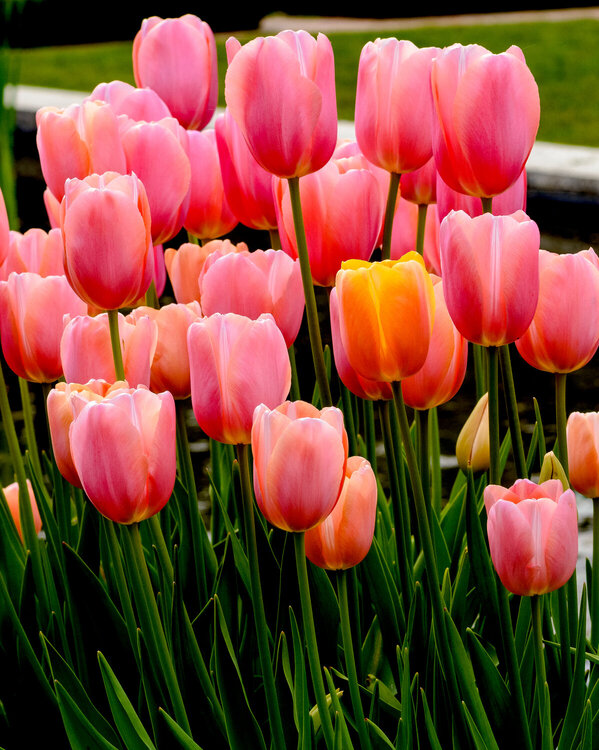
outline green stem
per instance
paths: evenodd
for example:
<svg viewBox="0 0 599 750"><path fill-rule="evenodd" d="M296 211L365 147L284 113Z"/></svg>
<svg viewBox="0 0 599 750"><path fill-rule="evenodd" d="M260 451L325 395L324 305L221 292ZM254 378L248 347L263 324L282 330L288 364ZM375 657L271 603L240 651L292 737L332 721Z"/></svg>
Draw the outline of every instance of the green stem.
<svg viewBox="0 0 599 750"><path fill-rule="evenodd" d="M269 721L271 727L273 747L279 750L285 750L286 746L274 676L270 651L266 618L260 576L254 513L254 503L250 473L249 458L249 444L238 444L237 448L242 494L243 515L246 534L247 551L250 573L250 585L259 654L264 684Z"/></svg>
<svg viewBox="0 0 599 750"><path fill-rule="evenodd" d="M500 456L499 402L498 393L498 348L494 346L490 346L486 348L487 353L488 369L489 438L490 452L490 467L489 474L490 484L500 484L501 479Z"/></svg>
<svg viewBox="0 0 599 750"><path fill-rule="evenodd" d="M426 221L427 212L428 208L428 204L419 204L418 207L417 232L416 239L416 250L420 255L424 255L424 244Z"/></svg>
<svg viewBox="0 0 599 750"><path fill-rule="evenodd" d="M125 574L121 557L122 551L119 544L114 523L107 518L101 517L101 521L104 525L110 553L110 564L114 572L114 576L129 637L135 659L139 667L139 662L137 640L137 627L133 608Z"/></svg>
<svg viewBox="0 0 599 750"><path fill-rule="evenodd" d="M108 310L108 315L111 343L115 368L116 380L125 380L124 368L122 355L121 342L118 323L118 310Z"/></svg>
<svg viewBox="0 0 599 750"><path fill-rule="evenodd" d="M430 467L429 444L428 413L424 413L419 410L415 410L418 452L418 461L425 500L427 509L430 506Z"/></svg>
<svg viewBox="0 0 599 750"><path fill-rule="evenodd" d="M477 344L472 344L472 351L475 373L476 395L477 403L487 391L487 383L486 362L485 347Z"/></svg>
<svg viewBox="0 0 599 750"><path fill-rule="evenodd" d="M358 446L354 418L354 414L351 399L351 393L340 381L340 388L342 396L342 401L345 427L348 436L349 450L349 455L352 456L358 455Z"/></svg>
<svg viewBox="0 0 599 750"><path fill-rule="evenodd" d="M281 244L280 235L278 229L270 229L269 232L271 248L275 250L281 250Z"/></svg>
<svg viewBox="0 0 599 750"><path fill-rule="evenodd" d="M541 596L534 594L531 598L531 611L533 634L536 674L536 681L539 706L539 716L541 728L541 736L542 750L552 750L553 746L552 739L550 708L545 690L545 685L547 681L542 630L542 616L543 602Z"/></svg>
<svg viewBox="0 0 599 750"><path fill-rule="evenodd" d="M145 302L147 306L157 309L160 307L156 286L153 279L146 293L145 298Z"/></svg>
<svg viewBox="0 0 599 750"><path fill-rule="evenodd" d="M337 585L339 601L341 630L347 674L353 711L362 750L370 750L371 746L368 730L366 725L360 693L353 644L349 610L347 584L347 571L343 570L338 572Z"/></svg>
<svg viewBox="0 0 599 750"><path fill-rule="evenodd" d="M389 187L388 192L384 220L382 251L382 260L390 260L391 246L393 223L399 188L401 174L397 173L390 173Z"/></svg>
<svg viewBox="0 0 599 750"><path fill-rule="evenodd" d="M322 407L332 406L332 401L324 357L314 289L311 271L300 198L299 177L288 178L289 190L297 243L297 248L306 305L306 316L316 379L319 389Z"/></svg>
<svg viewBox="0 0 599 750"><path fill-rule="evenodd" d="M290 396L292 400L300 400L301 396L299 380L297 369L297 365L295 353L295 345L292 343L288 350L292 375Z"/></svg>
<svg viewBox="0 0 599 750"><path fill-rule="evenodd" d="M555 391L556 415L558 458L567 476L569 475L566 429L567 422L566 401L566 373L555 373Z"/></svg>
<svg viewBox="0 0 599 750"><path fill-rule="evenodd" d="M301 603L304 631L313 686L320 717L323 734L328 750L334 750L335 744L333 727L328 706L318 648L311 601L305 552L305 532L298 532L293 534L300 597Z"/></svg>
<svg viewBox="0 0 599 750"><path fill-rule="evenodd" d="M174 583L174 571L171 559L167 547L166 542L159 519L159 514L155 514L147 519L150 528L152 539L157 551L160 562L170 585Z"/></svg>
<svg viewBox="0 0 599 750"><path fill-rule="evenodd" d="M33 414L29 386L28 381L18 377L23 411L25 431L27 444L33 466L36 473L40 480L43 478L38 448L33 420Z"/></svg>
<svg viewBox="0 0 599 750"><path fill-rule="evenodd" d="M481 197L482 209L483 213L492 213L492 197L487 198Z"/></svg>
<svg viewBox="0 0 599 750"><path fill-rule="evenodd" d="M595 650L599 644L599 563L595 569L597 572L592 578L591 607L591 644ZM599 561L599 498L593 498L593 556L592 561Z"/></svg>
<svg viewBox="0 0 599 750"><path fill-rule="evenodd" d="M502 345L499 349L503 381L506 398L509 426L514 454L515 465L518 478L527 478L526 456L525 455L520 424L516 394L510 356L509 345Z"/></svg>
<svg viewBox="0 0 599 750"><path fill-rule="evenodd" d="M377 477L378 477L378 463L376 453L376 435L374 413L374 406L372 401L368 400L362 400L363 408L365 431L366 457L369 461Z"/></svg>
<svg viewBox="0 0 599 750"><path fill-rule="evenodd" d="M432 466L431 479L431 504L440 518L442 507L442 498L441 453L439 437L438 416L437 407L432 407L428 412L428 425L431 448L431 462Z"/></svg>

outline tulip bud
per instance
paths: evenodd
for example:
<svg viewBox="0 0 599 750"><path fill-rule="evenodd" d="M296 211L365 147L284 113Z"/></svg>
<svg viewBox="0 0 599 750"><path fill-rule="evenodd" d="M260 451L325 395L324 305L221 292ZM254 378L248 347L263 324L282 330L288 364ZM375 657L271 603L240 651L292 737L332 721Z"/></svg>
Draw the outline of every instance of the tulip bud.
<svg viewBox="0 0 599 750"><path fill-rule="evenodd" d="M484 471L488 469L490 464L488 393L485 393L477 403L461 430L456 443L456 456L460 469L465 472L470 468L474 472Z"/></svg>
<svg viewBox="0 0 599 750"><path fill-rule="evenodd" d="M539 477L539 484L549 480L559 480L564 488L565 489L569 488L569 482L563 467L559 460L553 451L549 451L544 457Z"/></svg>

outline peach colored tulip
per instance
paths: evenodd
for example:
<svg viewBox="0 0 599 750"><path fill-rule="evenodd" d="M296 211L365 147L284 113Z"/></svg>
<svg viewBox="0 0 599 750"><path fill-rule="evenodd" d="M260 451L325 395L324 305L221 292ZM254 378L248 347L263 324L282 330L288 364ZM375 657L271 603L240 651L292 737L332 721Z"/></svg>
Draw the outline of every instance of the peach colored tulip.
<svg viewBox="0 0 599 750"><path fill-rule="evenodd" d="M305 550L307 558L314 564L329 570L343 570L355 566L363 560L371 546L375 529L377 501L377 484L375 475L368 461L360 456L353 456L348 459L344 483L339 499L331 512L321 523L307 531L305 537Z"/></svg>
<svg viewBox="0 0 599 750"><path fill-rule="evenodd" d="M361 377L376 381L396 382L414 374L423 366L428 352L434 313L434 293L432 283L421 256L414 252L404 255L400 260L369 263L361 261L346 261L335 278L339 308L339 326L344 349L351 366Z"/></svg>
<svg viewBox="0 0 599 750"><path fill-rule="evenodd" d="M251 432L251 442L254 459L254 486L257 503L264 516L272 524L284 530L297 532L306 531L324 520L336 505L345 479L348 449L348 444L341 411L334 406L320 410L304 401L287 402L272 410L262 402L255 410Z"/></svg>
<svg viewBox="0 0 599 750"><path fill-rule="evenodd" d="M61 475L74 486L81 487L81 483L73 463L70 447L69 430L74 417L73 409L71 404L73 397L83 400L101 401L105 396L123 388L128 389L128 384L122 380L112 384L102 380L91 380L85 384L58 382L48 395L46 405L54 458Z"/></svg>
<svg viewBox="0 0 599 750"><path fill-rule="evenodd" d="M75 293L64 276L54 276L42 277L37 274L28 272L19 274L12 272L6 281L0 281L0 332L3 353L9 367L21 378L35 382L53 382L62 376L63 370L60 354L60 345L63 328L63 318L65 314L79 315L87 312L87 305Z"/></svg>
<svg viewBox="0 0 599 750"><path fill-rule="evenodd" d="M210 26L195 15L186 14L178 18L161 18L154 16L144 19L133 43L132 57L135 80L138 87L148 87L154 90L166 104L173 116L177 118L183 127L194 130L201 130L209 123L216 108L218 93L216 42Z"/></svg>
<svg viewBox="0 0 599 750"><path fill-rule="evenodd" d="M396 202L390 251L390 258L395 260L416 249L418 224L418 206L414 203L407 200L400 196ZM423 255L426 268L432 273L440 275L440 259L439 236L440 225L436 204L431 204L427 209L424 238Z"/></svg>
<svg viewBox="0 0 599 750"><path fill-rule="evenodd" d="M19 507L19 484L15 482L3 488L3 492L7 502L8 506L19 536L23 539L23 535L21 527ZM30 499L36 533L40 532L42 528L42 520L39 511L31 483L28 478L26 481Z"/></svg>
<svg viewBox="0 0 599 750"><path fill-rule="evenodd" d="M441 223L440 238L441 274L443 278L445 297L450 316L457 328L470 342L487 346L499 346L513 342L526 331L534 316L539 293L539 252L540 234L537 225L524 213L519 211L509 216L494 216L489 213L473 218L462 211L452 212Z"/></svg>
<svg viewBox="0 0 599 750"><path fill-rule="evenodd" d="M480 216L483 212L480 198L457 192L448 186L438 174L436 192L439 221L443 220L451 210L461 210L473 217ZM526 170L523 170L514 183L505 191L494 197L492 206L494 215L510 215L520 210L526 212L527 190L527 181Z"/></svg>
<svg viewBox="0 0 599 750"><path fill-rule="evenodd" d="M223 114L218 116L215 121L216 140L226 201L239 222L251 228L261 230L272 230L277 228L277 224L272 189L272 174L263 169L251 154L240 130L227 109Z"/></svg>
<svg viewBox="0 0 599 750"><path fill-rule="evenodd" d="M339 165L332 159L325 167L303 178L300 183L300 191L310 266L314 283L321 286L332 286L335 282L335 276L343 261L351 259L369 260L376 245L383 217L383 207L377 182L370 170L364 168L344 170L344 164ZM275 205L282 249L293 258L298 258L296 236L288 184L286 180L274 180Z"/></svg>
<svg viewBox="0 0 599 750"><path fill-rule="evenodd" d="M567 422L567 439L569 471L569 480L571 485L576 491L589 498L599 497L599 412L574 412L569 415Z"/></svg>
<svg viewBox="0 0 599 750"><path fill-rule="evenodd" d="M136 122L128 118L123 120L120 132L127 165L126 172L135 174L144 185L150 209L152 240L155 245L160 244L174 237L182 228L189 206L191 182L190 149L187 131L171 116L156 122Z"/></svg>
<svg viewBox="0 0 599 750"><path fill-rule="evenodd" d="M52 229L48 232L37 228L28 229L24 234L16 231L11 231L9 248L6 258L0 266L0 279L7 280L11 272L19 273L32 272L42 276L53 276L64 275L64 268L63 261L64 247L61 232L59 228Z"/></svg>
<svg viewBox="0 0 599 750"><path fill-rule="evenodd" d="M235 245L229 240L220 240L216 239L208 242L201 246L191 243L182 243L178 249L167 248L164 253L164 259L168 275L172 286L176 301L185 304L194 301L200 301L199 276L208 257L214 253L221 254L231 252L244 252L248 250L247 244L242 242Z"/></svg>
<svg viewBox="0 0 599 750"><path fill-rule="evenodd" d="M359 63L355 111L355 123L356 137L362 151L369 161L388 172L401 174L420 168L432 157L433 117L433 102L430 90L431 62L439 50L433 47L420 49L410 41L389 38L367 43L362 50Z"/></svg>
<svg viewBox="0 0 599 750"><path fill-rule="evenodd" d="M109 172L102 175L92 175L82 180L68 180L65 187L65 196L61 205L61 227L65 246L64 265L67 278L79 296L90 304L105 310L117 309L132 304L146 292L153 278L154 266L150 211L144 186L137 177Z"/></svg>
<svg viewBox="0 0 599 750"><path fill-rule="evenodd" d="M333 51L329 39L321 33L315 40L308 32L286 30L273 37L257 37L242 47L234 37L227 41L228 68L225 80L225 96L227 107L240 128L253 155L264 169L282 178L300 177L322 168L332 155L337 140L337 114Z"/></svg>
<svg viewBox="0 0 599 750"><path fill-rule="evenodd" d="M503 192L517 180L525 165L535 140L540 118L540 106L538 88L519 48L513 45L504 53L495 55L479 45L466 45L455 44L439 52L432 65L431 82L437 115L434 139L434 155L439 173L444 181L456 191L479 197L491 197Z"/></svg>
<svg viewBox="0 0 599 750"><path fill-rule="evenodd" d="M48 188L45 188L43 195L43 201L51 228L60 228L60 203Z"/></svg>
<svg viewBox="0 0 599 750"><path fill-rule="evenodd" d="M100 379L115 383L116 377L109 327L108 315L104 313L93 317L82 315L71 318L66 318L60 346L60 350L65 379L69 383L85 383L92 379ZM119 312L118 323L125 377L129 385L133 387L140 385L149 386L151 365L157 343L157 324L147 316L140 316L135 320L127 319Z"/></svg>
<svg viewBox="0 0 599 750"><path fill-rule="evenodd" d="M137 88L126 82L115 80L109 83L101 83L97 85L87 99L103 101L109 104L117 115L125 115L129 118L138 121L142 120L149 122L157 121L172 115L166 104L152 88Z"/></svg>
<svg viewBox="0 0 599 750"><path fill-rule="evenodd" d="M593 249L571 254L559 254L541 250L539 260L540 285L538 306L530 326L516 342L516 346L521 356L532 366L540 370L555 373L568 373L579 369L588 363L599 347L599 261Z"/></svg>
<svg viewBox="0 0 599 750"><path fill-rule="evenodd" d="M249 444L253 413L257 405L263 403L272 408L283 402L288 395L291 383L291 369L285 341L272 316L267 313L254 320L232 313L224 314L216 313L191 324L188 333L188 348L191 373L191 391L193 411L200 428L210 437L223 443L234 444Z"/></svg>
<svg viewBox="0 0 599 750"><path fill-rule="evenodd" d="M575 570L578 551L578 526L576 500L573 490L564 491L560 480L549 480L539 485L525 479L517 481L509 490L493 484L484 489L484 499L488 517L487 530L492 561L503 584L511 592L522 596L539 595L558 589L568 581Z"/></svg>
<svg viewBox="0 0 599 750"><path fill-rule="evenodd" d="M368 400L389 400L393 398L392 386L387 382L370 380L359 375L349 363L344 347L339 326L339 314L336 287L331 290L329 299L331 334L332 338L332 344L335 367L341 381L350 391L360 398Z"/></svg>
<svg viewBox="0 0 599 750"><path fill-rule="evenodd" d="M474 472L487 471L490 464L490 445L489 426L488 393L484 393L477 403L461 429L456 444L456 456L459 467L465 473L469 468Z"/></svg>
<svg viewBox="0 0 599 750"><path fill-rule="evenodd" d="M299 261L280 251L270 249L221 254L216 252L208 256L199 277L200 296L204 314L208 316L214 313L235 313L255 319L263 313L270 313L284 336L287 348L294 343L301 325L305 304Z"/></svg>
<svg viewBox="0 0 599 750"><path fill-rule="evenodd" d="M157 339L155 352L151 363L150 378L150 389L155 392L170 391L175 399L185 399L191 395L189 359L187 349L187 333L190 325L203 316L199 303L195 301L187 304L169 304L157 309L145 306L141 306L135 309L125 318L129 321L136 322L145 315L155 322L157 327Z"/></svg>
<svg viewBox="0 0 599 750"><path fill-rule="evenodd" d="M189 140L191 172L190 197L188 210L184 220L184 228L192 234L204 240L218 238L230 232L237 225L238 220L229 206L225 192L216 142L216 136L214 130L203 132L189 132Z"/></svg>
<svg viewBox="0 0 599 750"><path fill-rule="evenodd" d="M170 498L176 478L176 416L174 400L170 393L155 394L144 388L121 389L99 401L89 400L74 418L69 430L72 460L83 488L92 503L101 514L113 521L125 524L140 522L159 512Z"/></svg>
<svg viewBox="0 0 599 750"><path fill-rule="evenodd" d="M402 380L401 385L404 401L410 407L421 410L433 408L449 401L456 395L464 380L467 365L468 343L455 327L447 310L443 292L443 282L436 276L433 280L435 297L435 315L428 354L424 365L417 373Z"/></svg>

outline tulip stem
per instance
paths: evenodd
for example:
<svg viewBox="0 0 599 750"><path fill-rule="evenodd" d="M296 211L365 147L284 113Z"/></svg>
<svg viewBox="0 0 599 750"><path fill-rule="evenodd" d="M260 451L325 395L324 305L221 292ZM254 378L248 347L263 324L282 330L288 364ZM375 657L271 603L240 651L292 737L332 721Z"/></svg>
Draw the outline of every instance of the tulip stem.
<svg viewBox="0 0 599 750"><path fill-rule="evenodd" d="M596 651L599 641L599 498L593 498L593 520L592 524L593 542L593 569L591 597L591 644Z"/></svg>
<svg viewBox="0 0 599 750"><path fill-rule="evenodd" d="M492 214L492 197L481 197L482 208L483 214L488 213Z"/></svg>
<svg viewBox="0 0 599 750"><path fill-rule="evenodd" d="M292 343L288 350L291 368L292 377L291 382L291 390L290 394L292 400L300 400L301 396L300 387L297 369L297 365L295 351L295 345Z"/></svg>
<svg viewBox="0 0 599 750"><path fill-rule="evenodd" d="M549 691L544 690L547 683L542 628L542 618L543 602L540 595L532 595L531 600L532 611L531 609L536 672L536 682L539 707L539 716L541 727L541 740L542 750L549 750L553 749L549 697Z"/></svg>
<svg viewBox="0 0 599 750"><path fill-rule="evenodd" d="M490 467L489 474L490 484L500 484L501 479L500 456L499 408L498 387L498 348L494 346L486 347L488 362L488 383L489 425Z"/></svg>
<svg viewBox="0 0 599 750"><path fill-rule="evenodd" d="M527 478L528 476L519 417L518 408L510 356L509 345L504 345L499 348L500 358L504 388L506 396L509 426L514 452L514 458L516 467L516 471L518 478Z"/></svg>
<svg viewBox="0 0 599 750"><path fill-rule="evenodd" d="M557 438L558 458L567 476L569 475L566 426L567 424L566 399L566 373L555 373L555 380L556 423L557 433Z"/></svg>
<svg viewBox="0 0 599 750"><path fill-rule="evenodd" d="M384 219L383 231L382 254L382 260L389 260L391 255L391 244L393 227L393 223L398 195L401 174L391 172Z"/></svg>
<svg viewBox="0 0 599 750"><path fill-rule="evenodd" d="M419 465L426 506L430 508L430 467L429 444L428 413L424 413L419 410L415 410L416 429L418 450Z"/></svg>
<svg viewBox="0 0 599 750"><path fill-rule="evenodd" d="M324 737L328 750L333 750L335 746L334 731L328 706L319 654L311 601L305 552L305 532L293 532L298 580L304 630L312 681Z"/></svg>
<svg viewBox="0 0 599 750"><path fill-rule="evenodd" d="M424 256L424 244L426 221L428 206L428 204L418 204L417 234L416 237L416 250L420 255Z"/></svg>
<svg viewBox="0 0 599 750"><path fill-rule="evenodd" d="M318 385L322 407L332 406L332 401L325 363L316 302L308 251L301 205L299 182L299 177L288 178L289 189L301 272L306 308L306 316L316 379Z"/></svg>
<svg viewBox="0 0 599 750"><path fill-rule="evenodd" d="M118 321L118 310L107 310L108 315L110 335L115 369L116 381L125 380L124 368L122 354L121 344Z"/></svg>
<svg viewBox="0 0 599 750"><path fill-rule="evenodd" d="M349 610L347 584L347 570L340 570L337 579L337 586L339 601L341 630L346 667L352 705L354 713L354 718L359 736L362 750L370 750L371 745L360 696L357 671L354 652Z"/></svg>
<svg viewBox="0 0 599 750"><path fill-rule="evenodd" d="M104 524L109 550L109 563L112 567L114 572L114 576L130 641L136 661L139 667L139 657L137 645L137 627L133 608L121 557L122 551L118 541L114 522L102 516L100 521Z"/></svg>
<svg viewBox="0 0 599 750"><path fill-rule="evenodd" d="M285 750L286 746L273 670L268 637L268 630L264 605L260 576L254 512L254 501L250 474L249 453L249 445L240 443L237 447L237 455L239 464L242 495L243 514L250 575L250 585L259 654L266 697L266 702L272 734L273 749Z"/></svg>
<svg viewBox="0 0 599 750"><path fill-rule="evenodd" d="M278 229L269 229L269 233L271 248L275 250L281 250L281 244L280 235Z"/></svg>

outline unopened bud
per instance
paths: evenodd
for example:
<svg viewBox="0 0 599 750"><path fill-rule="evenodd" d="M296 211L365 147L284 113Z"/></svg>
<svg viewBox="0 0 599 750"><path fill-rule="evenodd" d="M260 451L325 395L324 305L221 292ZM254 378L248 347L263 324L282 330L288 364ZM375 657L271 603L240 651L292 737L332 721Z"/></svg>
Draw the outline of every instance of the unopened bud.
<svg viewBox="0 0 599 750"><path fill-rule="evenodd" d="M555 454L552 451L545 454L541 468L539 479L539 483L554 479L557 479L561 481L564 491L570 487L564 468Z"/></svg>
<svg viewBox="0 0 599 750"><path fill-rule="evenodd" d="M478 472L488 470L490 462L488 396L486 392L477 403L461 430L456 443L456 456L459 466L464 472L471 468L473 472Z"/></svg>

